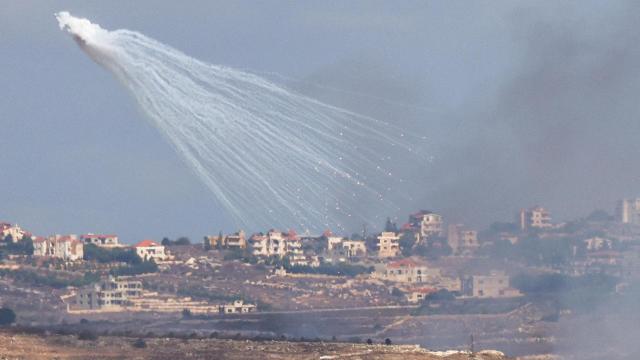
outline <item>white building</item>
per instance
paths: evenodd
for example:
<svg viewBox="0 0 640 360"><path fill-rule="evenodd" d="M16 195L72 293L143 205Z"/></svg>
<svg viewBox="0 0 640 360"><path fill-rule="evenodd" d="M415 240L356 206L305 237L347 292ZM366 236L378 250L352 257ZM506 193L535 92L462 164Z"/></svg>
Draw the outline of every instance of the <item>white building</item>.
<svg viewBox="0 0 640 360"><path fill-rule="evenodd" d="M493 272L488 275L475 275L462 278L461 283L462 293L467 296L482 298L516 297L522 295L518 290L510 287L510 278L502 272Z"/></svg>
<svg viewBox="0 0 640 360"><path fill-rule="evenodd" d="M340 245L341 249L341 253L345 256L350 258L354 257L358 257L365 256L367 252L365 241L361 240L343 240Z"/></svg>
<svg viewBox="0 0 640 360"><path fill-rule="evenodd" d="M295 260L303 258L302 242L293 229L286 233L271 229L267 234L256 234L251 237L250 241L252 249L252 253L257 256L276 256L283 257L287 255L291 256Z"/></svg>
<svg viewBox="0 0 640 360"><path fill-rule="evenodd" d="M165 247L157 243L152 240L144 240L133 246L137 254L141 259L146 260L163 261L167 259L168 257L165 251Z"/></svg>
<svg viewBox="0 0 640 360"><path fill-rule="evenodd" d="M14 243L21 240L24 236L31 237L31 233L24 230L16 224L4 223L0 223L0 240L4 240L7 236L11 236L11 238Z"/></svg>
<svg viewBox="0 0 640 360"><path fill-rule="evenodd" d="M640 224L640 198L633 199L623 199L618 202L616 209L616 217L619 222L623 223L636 224Z"/></svg>
<svg viewBox="0 0 640 360"><path fill-rule="evenodd" d="M83 243L88 244L93 244L97 246L104 247L118 247L120 246L117 235L105 235L89 233L79 236Z"/></svg>
<svg viewBox="0 0 640 360"><path fill-rule="evenodd" d="M431 268L425 263L410 258L406 258L401 260L385 264L383 267L376 271L374 276L383 280L404 283L437 283L441 277L440 269L435 268Z"/></svg>
<svg viewBox="0 0 640 360"><path fill-rule="evenodd" d="M520 229L524 231L528 230L532 228L539 229L547 229L553 227L550 215L548 211L542 207L536 206L529 209L521 209L518 216L519 223Z"/></svg>
<svg viewBox="0 0 640 360"><path fill-rule="evenodd" d="M378 237L378 257L382 258L399 256L400 252L399 239L400 239L399 235L394 232L382 232Z"/></svg>
<svg viewBox="0 0 640 360"><path fill-rule="evenodd" d="M441 215L432 212L430 211L422 210L410 216L409 223L413 229L415 229L419 235L421 241L428 238L442 236L443 234L443 221Z"/></svg>
<svg viewBox="0 0 640 360"><path fill-rule="evenodd" d="M63 259L69 261L83 260L83 243L78 239L76 235L55 235L47 238L39 237L33 240L34 252L34 256L45 256Z"/></svg>
<svg viewBox="0 0 640 360"><path fill-rule="evenodd" d="M241 230L238 232L224 236L225 235L210 236L206 236L206 241L208 241L211 248L215 248L220 247L230 249L245 249L247 246L245 231Z"/></svg>
<svg viewBox="0 0 640 360"><path fill-rule="evenodd" d="M454 253L463 253L476 250L479 246L477 235L477 231L468 229L461 224L450 224L448 227L447 241L449 245L452 249Z"/></svg>

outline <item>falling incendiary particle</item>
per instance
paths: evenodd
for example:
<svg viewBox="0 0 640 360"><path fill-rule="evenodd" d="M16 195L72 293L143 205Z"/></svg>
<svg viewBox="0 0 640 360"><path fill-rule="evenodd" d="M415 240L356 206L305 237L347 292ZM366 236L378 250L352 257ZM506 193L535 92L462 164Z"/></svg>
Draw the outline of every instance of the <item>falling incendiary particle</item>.
<svg viewBox="0 0 640 360"><path fill-rule="evenodd" d="M363 207L372 214L396 207L393 200L406 197L398 185L384 198L375 195L387 190L391 179L381 176L390 170L379 165L390 161L389 147L394 148L394 158L401 158L409 163L419 164L434 160L417 156L414 150L422 135L410 133L406 129L307 97L254 74L222 66L206 64L139 33L127 30L108 31L86 19L77 18L64 11L56 14L61 29L69 32L83 50L97 63L113 73L138 103L150 122L160 131L213 194L219 204L242 226L260 227L285 226L296 223L317 224L324 222L336 225L347 215L363 213ZM345 200L329 214L322 214L322 205L335 198ZM370 215L361 215L364 222L374 223ZM256 203L272 206L265 213ZM380 159L378 165L371 159Z"/></svg>

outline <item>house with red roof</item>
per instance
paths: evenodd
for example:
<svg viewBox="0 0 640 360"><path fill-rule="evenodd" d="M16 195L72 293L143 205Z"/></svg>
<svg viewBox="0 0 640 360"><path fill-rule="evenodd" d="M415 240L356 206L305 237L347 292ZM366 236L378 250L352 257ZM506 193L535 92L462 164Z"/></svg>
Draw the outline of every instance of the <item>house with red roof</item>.
<svg viewBox="0 0 640 360"><path fill-rule="evenodd" d="M152 240L143 240L136 244L134 247L138 256L144 260L163 261L169 259L165 251L165 247L163 245L159 244Z"/></svg>

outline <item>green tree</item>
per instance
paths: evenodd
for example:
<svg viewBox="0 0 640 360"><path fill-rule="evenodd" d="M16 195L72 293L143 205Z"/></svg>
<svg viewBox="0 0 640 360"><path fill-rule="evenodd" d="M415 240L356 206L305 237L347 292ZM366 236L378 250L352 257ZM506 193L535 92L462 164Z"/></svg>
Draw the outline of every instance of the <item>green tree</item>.
<svg viewBox="0 0 640 360"><path fill-rule="evenodd" d="M402 233L399 240L399 245L403 256L408 257L406 256L411 256L412 252L412 249L415 243L415 234L412 232L407 231Z"/></svg>

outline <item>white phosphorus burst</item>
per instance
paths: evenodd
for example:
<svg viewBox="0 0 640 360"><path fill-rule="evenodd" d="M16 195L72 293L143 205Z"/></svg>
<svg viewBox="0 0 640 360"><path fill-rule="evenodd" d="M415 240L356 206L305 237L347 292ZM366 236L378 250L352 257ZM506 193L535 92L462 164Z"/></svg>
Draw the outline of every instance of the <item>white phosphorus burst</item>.
<svg viewBox="0 0 640 360"><path fill-rule="evenodd" d="M408 135L390 124L326 104L294 92L251 73L201 62L139 33L127 30L108 31L85 19L75 18L66 11L55 14L61 29L66 30L92 59L112 72L129 91L152 123L169 141L211 191L219 202L240 225L255 228L296 225L309 229L339 226L347 218L358 223L375 223L380 214L389 214L398 210L396 204L402 197L409 197L390 170L389 149L402 150L407 160L419 164L417 136Z"/></svg>

